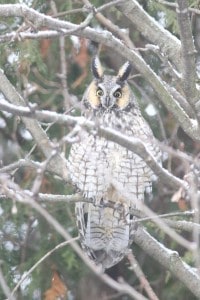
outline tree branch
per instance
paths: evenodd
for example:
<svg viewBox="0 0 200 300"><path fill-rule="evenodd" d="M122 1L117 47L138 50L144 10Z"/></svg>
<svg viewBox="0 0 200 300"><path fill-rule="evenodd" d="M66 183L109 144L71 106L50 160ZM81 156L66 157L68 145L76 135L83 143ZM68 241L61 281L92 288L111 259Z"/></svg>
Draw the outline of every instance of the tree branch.
<svg viewBox="0 0 200 300"><path fill-rule="evenodd" d="M177 8L177 6L178 8L177 3L173 3L168 1L161 0L157 0L155 1L161 4L172 8ZM192 7L188 7L188 11L189 11L196 14L200 14L200 10Z"/></svg>
<svg viewBox="0 0 200 300"><path fill-rule="evenodd" d="M150 300L159 300L155 293L151 287L150 284L146 278L138 262L131 251L127 255L127 257L129 261L131 269L133 270L139 280L142 287L146 292Z"/></svg>
<svg viewBox="0 0 200 300"><path fill-rule="evenodd" d="M122 31L116 24L114 24L107 18L102 14L99 11L101 10L97 9L96 10L95 18L99 21L100 25L101 24L107 29L111 32L116 36L122 40L130 49L134 48L134 44L133 43L126 32ZM89 0L81 0L88 6L92 6L92 5ZM121 1L116 3L117 4L123 2L124 0Z"/></svg>
<svg viewBox="0 0 200 300"><path fill-rule="evenodd" d="M32 119L24 117L22 117L22 119L26 127L29 131L33 137L37 144L37 145L41 150L47 159L48 158L52 155L52 153L53 149L50 141L48 137L45 132L40 125L37 120ZM23 106L25 110L25 102L24 100L9 81L6 77L1 69L0 70L0 89L8 101L17 106ZM67 181L69 178L67 172L66 165L64 160L61 156L57 155L56 155L53 160L51 160L49 164L49 168L51 169L60 176ZM31 111L31 107L28 107L29 111Z"/></svg>
<svg viewBox="0 0 200 300"><path fill-rule="evenodd" d="M49 194L45 194L39 193L37 197L38 200L41 201L58 202L59 202L63 201L67 203L71 202L75 203L74 202L86 201L88 200L87 199L83 199L83 197L80 193L69 195L61 195ZM92 202L93 201L89 201L89 199L88 202Z"/></svg>
<svg viewBox="0 0 200 300"><path fill-rule="evenodd" d="M158 219L156 214L149 208L144 204L142 206L142 210L145 214L146 216L151 217L151 221L153 222L164 232L178 243L187 249L194 252L197 250L198 246L193 242L191 242L187 240L183 237L177 233L173 229L169 227L167 223L164 222L166 221L162 219L158 217Z"/></svg>
<svg viewBox="0 0 200 300"><path fill-rule="evenodd" d="M158 177L162 181L166 183L175 189L177 189L181 186L187 187L184 181L170 174L167 170L163 169L157 161L147 149L144 144L140 139L136 138L128 137L117 131L110 128L106 128L101 126L97 128L97 134L107 139L117 143L122 146L135 153L142 158ZM80 131L82 127L83 128L87 128L89 130L96 128L96 124L81 117L71 117L73 116L59 114L55 112L45 111L40 111L34 110L32 111L28 108L22 107L18 107L11 105L6 104L5 102L0 102L0 108L16 114L22 116L22 115L31 117L43 122L56 122L61 124L76 125L80 126Z"/></svg>
<svg viewBox="0 0 200 300"><path fill-rule="evenodd" d="M79 29L79 26L68 22L53 19L52 17L44 15L30 8L25 5L11 4L13 5L6 4L8 5L0 5L0 16L19 16L24 17L35 24L36 28L40 28L41 26L45 26L51 28L60 30L63 34L68 30L74 30L74 34L79 36L80 35L86 38L88 38L99 43L102 43L111 48L121 55L125 57L138 69L147 81L149 81L153 88L154 88L160 99L169 111L171 111L186 133L194 139L200 140L200 132L198 124L189 118L185 112L169 93L165 85L162 81L150 68L145 62L139 54L135 51L126 47L123 43L116 38L109 32L105 31L99 32L91 28L85 28L80 31L82 33L75 31Z"/></svg>
<svg viewBox="0 0 200 300"><path fill-rule="evenodd" d="M195 227L198 232L199 235L200 233L200 224L195 223L193 222L182 220L175 220L177 221L165 219L165 223L169 226L177 230L180 230L190 232L192 233Z"/></svg>
<svg viewBox="0 0 200 300"><path fill-rule="evenodd" d="M196 50L194 44L191 27L189 15L188 6L187 0L177 0L178 6L176 9L177 14L177 18L179 26L181 41L182 57L182 61L183 89L187 100L191 105L196 112L199 117L200 100L199 102L200 95L197 90L196 85L196 63L195 58Z"/></svg>
<svg viewBox="0 0 200 300"><path fill-rule="evenodd" d="M160 26L155 20L144 11L142 7L137 1L133 0L128 0L117 5L118 10L120 10L132 23L137 29L147 40L156 45L159 45L160 50L165 56L169 57L170 61L176 66L176 69L180 71L180 64L181 66L180 54L181 44L179 40L168 31Z"/></svg>
<svg viewBox="0 0 200 300"><path fill-rule="evenodd" d="M158 242L139 226L135 233L134 240L139 246L151 256L155 258L162 265L168 269L188 287L196 296L200 297L200 279L197 270L193 269L181 260L177 252L170 250L166 248ZM7 196L12 198L21 203L26 204L30 206L43 216L46 221L62 236L67 240L71 240L71 236L68 233L46 210L40 205L30 197L29 193L23 191L13 182L2 176L0 179L3 191ZM102 274L100 270L86 257L78 246L73 241L72 247L81 258L92 271L105 282L118 291L126 293L134 299L146 299L139 294L132 288L128 285L124 283L119 283L113 280L106 274Z"/></svg>
<svg viewBox="0 0 200 300"><path fill-rule="evenodd" d="M0 179L1 184L5 194L9 197L13 198L20 203L28 205L38 212L62 237L68 241L71 241L70 245L83 261L91 271L93 271L95 275L97 275L101 280L114 289L120 292L128 294L132 298L138 300L147 300L147 298L143 296L139 293L136 290L126 283L121 283L114 280L106 274L102 273L102 269L94 264L83 252L63 226L61 226L59 222L51 215L39 204L30 197L30 195L21 190L19 186L14 183L7 178L5 179L3 175Z"/></svg>
<svg viewBox="0 0 200 300"><path fill-rule="evenodd" d="M163 266L167 269L185 285L197 298L200 298L200 277L197 270L191 267L181 260L177 252L169 249L164 246L157 241L151 236L141 227L136 231L134 238L134 242L146 252Z"/></svg>

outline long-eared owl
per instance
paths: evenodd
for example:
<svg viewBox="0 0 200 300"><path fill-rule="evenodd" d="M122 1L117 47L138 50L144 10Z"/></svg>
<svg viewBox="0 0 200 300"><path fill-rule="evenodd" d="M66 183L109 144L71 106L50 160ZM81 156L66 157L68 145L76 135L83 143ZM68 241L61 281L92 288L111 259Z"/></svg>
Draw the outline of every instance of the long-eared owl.
<svg viewBox="0 0 200 300"><path fill-rule="evenodd" d="M98 135L94 132L84 132L81 141L72 145L68 161L68 167L72 181L82 193L84 198L90 200L91 203L85 202L76 203L76 218L82 246L89 256L96 264L101 265L103 269L109 268L119 262L127 252L132 241L136 229L132 220L133 216L130 213L130 208L140 209L140 205L144 199L144 192L151 189L152 170L146 164L139 156L114 142L108 140ZM92 68L94 79L84 93L82 101L83 111L83 115L87 118L95 122L96 126L100 126L109 127L129 137L136 137L141 139L145 144L153 155L159 159L159 151L155 144L153 135L150 128L142 116L135 98L127 82L131 69L130 63L126 62L120 69L116 76L105 75L98 57L95 57L92 64Z"/></svg>

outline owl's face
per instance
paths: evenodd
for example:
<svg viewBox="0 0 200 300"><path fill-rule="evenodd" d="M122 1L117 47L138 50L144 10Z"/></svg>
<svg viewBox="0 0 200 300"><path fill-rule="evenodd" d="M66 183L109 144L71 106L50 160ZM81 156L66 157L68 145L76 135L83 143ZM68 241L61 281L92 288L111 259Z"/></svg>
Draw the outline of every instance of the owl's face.
<svg viewBox="0 0 200 300"><path fill-rule="evenodd" d="M131 69L129 62L125 63L120 69L117 76L104 75L99 59L96 57L93 61L92 68L93 74L95 78L89 86L85 94L84 93L83 101L86 107L89 107L95 110L101 110L105 111L116 110L124 110L130 103L131 96L131 92L129 87L126 81L130 73Z"/></svg>

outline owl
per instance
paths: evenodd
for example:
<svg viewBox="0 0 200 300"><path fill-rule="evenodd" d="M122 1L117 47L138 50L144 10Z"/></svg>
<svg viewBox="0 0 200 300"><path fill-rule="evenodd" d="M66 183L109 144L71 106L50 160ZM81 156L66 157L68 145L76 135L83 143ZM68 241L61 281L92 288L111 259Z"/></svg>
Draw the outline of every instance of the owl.
<svg viewBox="0 0 200 300"><path fill-rule="evenodd" d="M123 147L115 142L107 140L103 137L97 135L95 131L89 132L84 131L82 134L80 142L74 143L71 148L68 160L68 169L73 183L82 194L85 201L76 203L75 210L76 219L82 246L88 255L97 265L101 265L103 269L109 268L119 262L126 254L132 242L136 228L133 215L129 212L131 208L140 209L144 196L145 191L151 191L152 170L146 164L141 157ZM102 66L98 57L94 57L92 64L93 80L84 93L82 100L82 113L88 120L92 120L96 125L111 128L131 138L132 137L140 138L145 144L153 155L159 159L159 150L155 144L154 137L150 128L142 116L135 97L128 84L127 80L131 70L131 66L128 61L120 68L116 76L105 75Z"/></svg>

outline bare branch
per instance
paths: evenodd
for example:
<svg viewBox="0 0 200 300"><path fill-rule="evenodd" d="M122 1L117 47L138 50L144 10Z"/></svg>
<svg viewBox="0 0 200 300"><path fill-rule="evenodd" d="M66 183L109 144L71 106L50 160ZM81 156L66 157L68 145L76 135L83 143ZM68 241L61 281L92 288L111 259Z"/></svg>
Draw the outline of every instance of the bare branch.
<svg viewBox="0 0 200 300"><path fill-rule="evenodd" d="M164 5L172 8L177 8L177 6L178 8L177 3L173 3L168 1L160 0L154 0L157 2ZM188 11L189 11L196 14L200 14L200 10L192 7L188 7Z"/></svg>
<svg viewBox="0 0 200 300"><path fill-rule="evenodd" d="M159 178L162 181L166 183L176 189L177 189L181 186L187 187L184 182L180 179L174 176L160 166L160 165L152 155L146 148L144 143L137 138L132 138L124 136L123 134L117 131L110 128L105 128L101 126L97 130L97 134L98 134L107 139L115 142L140 156L149 166ZM75 117L64 115L58 114L54 112L44 111L36 111L31 112L30 108L24 108L20 109L20 108L9 105L7 106L4 101L3 103L0 103L0 108L4 110L8 107L7 111L17 112L17 114L32 117L36 117L39 121L57 122L61 124L75 125L76 124L80 126L80 130L83 127L90 129L96 128L94 122L88 121L82 117Z"/></svg>
<svg viewBox="0 0 200 300"><path fill-rule="evenodd" d="M144 61L140 55L135 51L126 47L126 46L116 38L109 32L105 31L99 32L91 28L85 28L81 30L81 36L91 39L97 42L102 43L111 48L121 55L122 55L132 62L133 64L150 83L157 93L160 99L170 112L171 111L186 133L196 140L200 140L200 132L198 124L191 120L185 112L175 100L168 92L164 84L161 79L157 77L157 76ZM50 28L57 29L65 33L65 30L73 30L75 35L80 35L80 33L75 31L80 29L79 26L71 23L54 19L50 16L46 16L30 8L25 5L8 5L0 5L0 15L7 16L17 16L26 17L30 21L34 23L37 28L39 28L42 26L46 26Z"/></svg>
<svg viewBox="0 0 200 300"><path fill-rule="evenodd" d="M156 218L164 218L166 220L165 218L177 217L183 217L181 218L189 217L189 218L194 216L194 211L187 211L181 212L181 211L169 213L163 214L159 214L154 216L146 217L146 216L143 212L136 210L132 209L131 212L132 213L136 216L140 218L137 222L141 222L150 221Z"/></svg>
<svg viewBox="0 0 200 300"><path fill-rule="evenodd" d="M40 125L37 120L35 120L28 118L22 118L23 121L27 128L34 138L37 144L37 145L42 151L47 158L52 155L52 153L53 149L49 139L45 132ZM0 70L0 88L5 97L12 103L15 105L20 106L25 106L25 102L24 100L9 81L4 74L2 70ZM67 180L68 176L64 161L64 160L61 156L57 155L56 155L53 161L52 159L48 167L54 169L54 171L65 179ZM31 107L29 107L29 110L31 110Z"/></svg>
<svg viewBox="0 0 200 300"><path fill-rule="evenodd" d="M187 100L191 105L194 109L198 116L199 112L200 102L198 104L199 98L199 94L196 88L196 65L195 58L196 50L194 44L189 16L188 5L187 0L177 0L178 6L176 10L180 33L181 40L182 58L182 63L183 85L183 89Z"/></svg>
<svg viewBox="0 0 200 300"><path fill-rule="evenodd" d="M133 270L139 280L142 287L143 288L144 288L150 300L159 300L158 298L151 287L142 270L138 262L134 256L132 252L129 252L127 256L128 259L130 264L131 269Z"/></svg>
<svg viewBox="0 0 200 300"><path fill-rule="evenodd" d="M107 10L109 8L114 6L114 7L118 4L124 1L125 0L112 0L114 1L110 1L110 2L103 5L97 8L96 7L96 11L97 13L103 11L103 10Z"/></svg>
<svg viewBox="0 0 200 300"><path fill-rule="evenodd" d="M195 227L198 233L199 235L200 233L200 224L198 224L196 223L183 220L181 221L182 220L177 220L177 221L165 219L165 223L169 226L175 229L189 232L193 232L193 231Z"/></svg>
<svg viewBox="0 0 200 300"><path fill-rule="evenodd" d="M143 203L142 210L146 216L151 217L151 221L158 225L158 227L162 230L173 239L178 243L189 250L193 251L194 252L198 249L198 245L196 243L186 240L185 238L178 234L164 222L166 221L160 218L157 218L157 215L149 208L145 205Z"/></svg>
<svg viewBox="0 0 200 300"><path fill-rule="evenodd" d="M168 85L166 85L167 88L169 92L179 104L185 111L188 115L189 116L194 119L196 118L196 115L194 111L191 106L187 101L175 88Z"/></svg>
<svg viewBox="0 0 200 300"><path fill-rule="evenodd" d="M39 162L35 162L30 160L25 159L21 159L16 162L10 164L1 168L0 169L0 173L8 173L8 174L13 172L15 170L22 167L27 167L31 168L36 169L41 167L41 164Z"/></svg>
<svg viewBox="0 0 200 300"><path fill-rule="evenodd" d="M142 6L135 0L129 0L116 6L134 25L141 34L148 40L152 43L159 46L162 53L169 58L179 71L180 71L180 54L181 44L179 40L168 31L157 24L157 22L143 10Z"/></svg>
<svg viewBox="0 0 200 300"><path fill-rule="evenodd" d="M94 264L83 252L63 226L61 226L59 222L52 216L40 205L30 197L30 195L21 190L17 185L7 179L7 180L2 176L0 180L2 188L7 196L13 198L17 201L24 204L28 205L38 212L62 237L68 241L70 240L70 245L79 256L90 269L92 271L104 282L113 288L120 292L128 294L132 298L138 300L147 300L147 298L143 296L139 293L133 288L129 285L123 282L124 283L117 282L110 277L106 274L102 273L102 269Z"/></svg>
<svg viewBox="0 0 200 300"><path fill-rule="evenodd" d="M134 48L134 44L133 43L127 34L123 31L115 24L114 24L102 14L100 12L102 9L99 8L94 10L96 11L95 17L99 22L101 24L111 32L121 39L129 48ZM92 8L92 4L87 0L82 0L87 6L91 6ZM115 5L116 4L123 2L125 0L121 1L123 0L119 1L116 1ZM112 3L112 2L100 7L109 6L107 5Z"/></svg>
<svg viewBox="0 0 200 300"><path fill-rule="evenodd" d="M148 254L161 264L163 266L169 270L176 277L198 298L200 298L200 277L197 269L193 268L189 266L184 262L181 259L176 251L173 251L167 248L163 245L158 242L143 229L139 227L135 234L134 241L146 252L148 248Z"/></svg>
<svg viewBox="0 0 200 300"><path fill-rule="evenodd" d="M195 295L200 296L200 280L199 276L195 270L191 268L186 264L179 258L178 253L165 248L164 246L159 243L147 233L139 227L135 233L134 241L142 248L163 265L167 268L187 286ZM6 181L4 176L3 178L2 176L1 181L2 188L7 196L13 198L21 203L29 205L33 208L40 214L41 214L48 223L55 228L56 231L67 240L70 240L71 238L67 231L41 206L30 197L29 194L23 191L15 184L11 181ZM132 288L128 285L124 283L119 283L113 280L106 274L102 274L100 270L84 255L79 247L73 242L72 245L73 248L91 270L105 282L118 291L126 293L134 299L146 299L139 294Z"/></svg>
<svg viewBox="0 0 200 300"><path fill-rule="evenodd" d="M73 202L78 202L83 201L88 202L92 202L92 200L85 199L80 193L69 195L64 195L48 194L44 194L40 193L37 195L37 199L40 201L57 202L64 202L68 203Z"/></svg>

